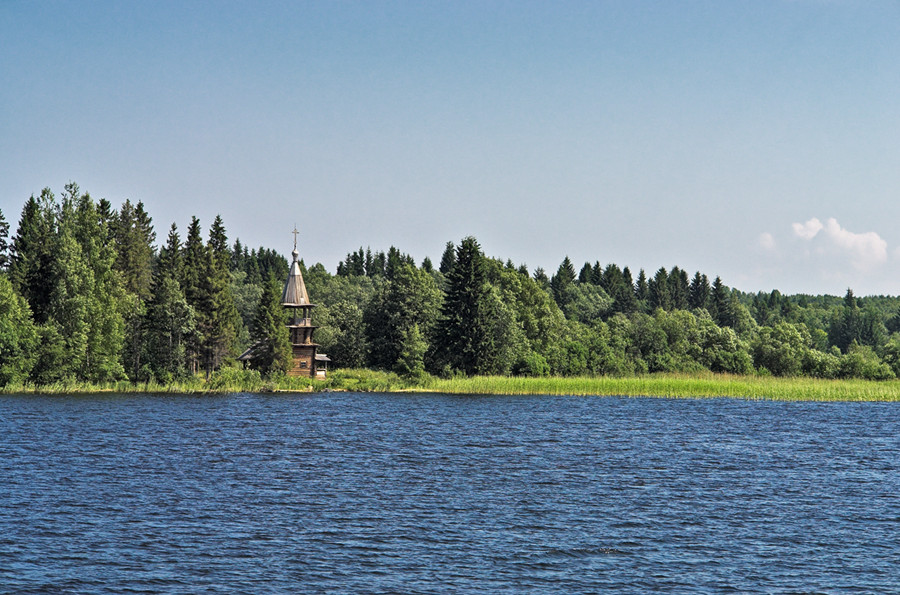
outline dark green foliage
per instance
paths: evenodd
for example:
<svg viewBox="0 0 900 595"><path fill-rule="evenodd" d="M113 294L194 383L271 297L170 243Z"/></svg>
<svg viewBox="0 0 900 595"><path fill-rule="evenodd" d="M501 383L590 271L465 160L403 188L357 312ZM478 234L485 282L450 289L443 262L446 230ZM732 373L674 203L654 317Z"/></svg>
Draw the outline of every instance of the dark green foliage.
<svg viewBox="0 0 900 595"><path fill-rule="evenodd" d="M363 315L369 352L369 361L372 366L387 370L395 369L402 347L403 338L412 326L417 326L422 340L428 342L439 315L441 304L441 292L433 276L408 263L401 263L390 280L382 286L380 291L369 301Z"/></svg>
<svg viewBox="0 0 900 595"><path fill-rule="evenodd" d="M670 301L672 309L684 310L689 308L689 285L687 273L676 266L669 272L668 286L670 294Z"/></svg>
<svg viewBox="0 0 900 595"><path fill-rule="evenodd" d="M490 343L489 330L484 328L486 303L488 299L484 257L475 238L467 236L456 249L454 265L447 275L447 291L441 311L441 316L436 337L435 367L439 370L445 367L472 375L482 368L482 358L486 356L484 350Z"/></svg>
<svg viewBox="0 0 900 595"><path fill-rule="evenodd" d="M273 375L284 374L289 369L292 363L292 348L289 338L284 309L281 303L282 283L271 276L263 289L254 318L251 335L254 348L253 352L254 356L250 361L251 368L258 370L265 378Z"/></svg>
<svg viewBox="0 0 900 595"><path fill-rule="evenodd" d="M200 300L200 280L207 265L207 248L202 241L202 232L199 221L196 217L192 217L185 242L181 260L181 277L178 279L190 306L196 307Z"/></svg>
<svg viewBox="0 0 900 595"><path fill-rule="evenodd" d="M710 302L708 309L714 321L720 326L733 326L734 322L734 311L729 290L722 282L721 278L717 276L712 286Z"/></svg>
<svg viewBox="0 0 900 595"><path fill-rule="evenodd" d="M210 230L209 240L205 252L206 260L205 265L199 272L196 302L192 303L196 311L198 327L201 338L200 346L203 366L208 377L214 370L218 369L226 355L232 352L241 321L231 291L231 279L228 268L229 252L224 228L221 218L217 216Z"/></svg>
<svg viewBox="0 0 900 595"><path fill-rule="evenodd" d="M155 233L152 226L152 219L144 209L143 203L139 202L135 206L127 199L118 212L109 215L109 231L116 248L115 268L122 279L127 296L124 305L125 345L121 360L131 380L136 380L140 374L142 357L144 349L143 322L146 313L145 302L151 296ZM101 213L100 218L102 222L107 216Z"/></svg>
<svg viewBox="0 0 900 595"><path fill-rule="evenodd" d="M707 276L701 274L698 270L695 274L690 283L688 293L688 304L691 309L703 309L707 308L711 289Z"/></svg>
<svg viewBox="0 0 900 595"><path fill-rule="evenodd" d="M553 296L557 303L563 308L570 298L569 291L569 287L575 282L576 278L574 267L568 256L566 256L560 265L556 273L550 280L550 286Z"/></svg>
<svg viewBox="0 0 900 595"><path fill-rule="evenodd" d="M456 254L456 250L453 242L447 242L439 264L439 271L445 275L449 274L455 264Z"/></svg>
<svg viewBox="0 0 900 595"><path fill-rule="evenodd" d="M9 224L0 208L0 270L6 270L9 264Z"/></svg>
<svg viewBox="0 0 900 595"><path fill-rule="evenodd" d="M38 331L32 319L30 309L25 299L16 293L11 283L5 274L0 273L0 387L15 382L21 383L27 380L35 364L38 341Z"/></svg>
<svg viewBox="0 0 900 595"><path fill-rule="evenodd" d="M54 195L49 188L44 188L39 199L31 196L23 208L16 236L13 241L9 270L10 279L16 291L26 299L38 324L43 324L48 320L51 299L55 281L53 273L59 248L57 222L57 206Z"/></svg>
<svg viewBox="0 0 900 595"><path fill-rule="evenodd" d="M147 380L152 377L161 382L167 382L185 377L189 372L187 346L195 331L195 311L187 302L176 278L170 271L160 269L155 276L153 294L147 305L147 312L144 324L146 370L142 374L141 380Z"/></svg>
<svg viewBox="0 0 900 595"><path fill-rule="evenodd" d="M111 217L110 229L115 242L117 254L115 267L122 277L126 291L137 296L141 300L148 299L151 291L152 263L154 252L153 244L157 236L152 225L152 219L146 212L141 201L135 206L127 199L118 212Z"/></svg>
<svg viewBox="0 0 900 595"><path fill-rule="evenodd" d="M540 287L546 291L550 291L550 280L547 276L545 270L541 267L537 267L533 274L533 279L538 283Z"/></svg>
<svg viewBox="0 0 900 595"><path fill-rule="evenodd" d="M354 300L345 298L318 309L316 313L316 324L322 327L317 331L316 340L321 346L321 352L328 354L332 361L332 366L338 368L361 368L366 366L368 348L363 317L363 310Z"/></svg>
<svg viewBox="0 0 900 595"><path fill-rule="evenodd" d="M419 328L418 324L414 324L402 332L400 338L399 353L395 367L395 371L402 377L414 380L419 380L425 376L424 356L428 348L428 344Z"/></svg>
<svg viewBox="0 0 900 595"><path fill-rule="evenodd" d="M645 310L649 308L650 294L649 284L645 273L644 269L640 269L637 281L635 283L635 296L638 301L640 306Z"/></svg>
<svg viewBox="0 0 900 595"><path fill-rule="evenodd" d="M162 274L170 276L175 280L182 279L182 270L183 256L181 243L176 224L172 222L167 239L166 245L161 249L157 261L157 270Z"/></svg>
<svg viewBox="0 0 900 595"><path fill-rule="evenodd" d="M231 258L231 253L228 245L228 241L223 221L220 215L217 215L212 224L209 231L209 238L207 243L207 247L211 254L215 262L216 267L221 271L228 271Z"/></svg>
<svg viewBox="0 0 900 595"><path fill-rule="evenodd" d="M648 283L648 289L649 305L651 310L661 309L668 310L672 308L671 294L668 284L668 274L665 268L661 267L654 276Z"/></svg>
<svg viewBox="0 0 900 595"><path fill-rule="evenodd" d="M900 375L900 298L881 296L786 296L777 291L745 294L697 272L690 281L683 268L659 269L650 281L641 269L635 282L628 267L585 263L577 275L567 256L550 280L541 268L516 267L511 259L486 258L474 237L447 244L438 272L427 256L417 269L411 256L392 246L385 252L360 248L346 256L333 276L319 263L301 269L314 302L320 353L328 353L335 367L380 367L413 379L423 379L426 369L438 374L621 375L649 372L712 372L885 380ZM178 381L202 368L210 374L255 341L258 354L252 365L277 376L290 357L279 294L289 266L282 254L267 248L250 250L237 239L229 249L223 221L217 216L204 243L198 219L192 219L183 244L174 223L158 255L154 254L152 220L141 203L126 201L116 213L108 201L96 202L70 183L58 202L49 189L27 200L11 247L7 275L0 274L0 383L117 380L126 372L133 381ZM8 229L0 212L0 270Z"/></svg>
<svg viewBox="0 0 900 595"><path fill-rule="evenodd" d="M586 262L581 269L578 276L578 283L592 283L592 274L593 270L590 263Z"/></svg>

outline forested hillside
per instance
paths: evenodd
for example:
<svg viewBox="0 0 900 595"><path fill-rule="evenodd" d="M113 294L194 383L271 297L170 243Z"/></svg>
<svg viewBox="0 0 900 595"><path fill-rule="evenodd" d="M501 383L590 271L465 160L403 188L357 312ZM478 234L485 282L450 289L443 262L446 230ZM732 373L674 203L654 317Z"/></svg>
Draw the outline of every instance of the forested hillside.
<svg viewBox="0 0 900 595"><path fill-rule="evenodd" d="M740 293L700 272L690 274L677 266L648 273L597 261L577 268L566 256L553 274L484 255L475 237L448 243L436 267L427 256L419 263L393 246L386 252L360 248L349 253L333 275L320 264L302 268L315 309L316 339L337 367L366 367L391 370L412 378L426 374L605 375L703 371L829 378L891 379L900 374L900 298L883 296L856 298L848 288L845 297ZM100 382L123 379L166 382L238 364L235 357L254 342L264 347L254 364L266 375L279 375L287 364L287 334L278 298L289 265L283 256L269 248L252 249L229 240L224 222L217 216L204 235L199 219L192 218L182 236L174 222L159 243L152 219L142 203L97 201L70 183L58 198L48 189L25 202L15 233L0 211L0 385L23 383L45 384L65 380Z"/></svg>

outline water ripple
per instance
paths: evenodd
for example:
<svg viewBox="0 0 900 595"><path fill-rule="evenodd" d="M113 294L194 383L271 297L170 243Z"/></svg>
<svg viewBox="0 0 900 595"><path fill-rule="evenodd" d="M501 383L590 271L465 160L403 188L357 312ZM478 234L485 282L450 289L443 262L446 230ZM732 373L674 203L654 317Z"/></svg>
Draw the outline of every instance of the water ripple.
<svg viewBox="0 0 900 595"><path fill-rule="evenodd" d="M259 593L568 593L604 591L678 593L900 593L896 561L900 558L900 410L894 405L598 398L340 394L325 395L240 395L200 397L94 395L65 397L0 396L0 592L145 593L255 592Z"/></svg>

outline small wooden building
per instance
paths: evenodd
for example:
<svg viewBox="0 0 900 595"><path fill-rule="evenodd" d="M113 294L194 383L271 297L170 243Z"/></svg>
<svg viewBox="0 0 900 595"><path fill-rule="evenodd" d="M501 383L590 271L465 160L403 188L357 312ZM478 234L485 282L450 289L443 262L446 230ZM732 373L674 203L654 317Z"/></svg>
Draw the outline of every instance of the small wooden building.
<svg viewBox="0 0 900 595"><path fill-rule="evenodd" d="M285 283L281 302L288 312L288 326L293 355L293 364L286 374L297 377L324 378L329 360L324 354L317 354L318 345L314 341L314 332L317 327L312 324L312 311L315 306L310 301L303 278L299 260L299 253L296 246L296 229L295 233L295 244L292 253L293 259L288 277Z"/></svg>

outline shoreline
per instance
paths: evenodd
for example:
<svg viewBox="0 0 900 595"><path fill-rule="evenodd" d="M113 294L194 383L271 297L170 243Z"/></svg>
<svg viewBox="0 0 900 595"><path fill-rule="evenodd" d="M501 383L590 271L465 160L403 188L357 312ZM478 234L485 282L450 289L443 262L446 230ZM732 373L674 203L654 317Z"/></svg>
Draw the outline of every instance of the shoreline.
<svg viewBox="0 0 900 595"><path fill-rule="evenodd" d="M18 385L0 388L2 394L64 395L120 393L131 394L211 395L246 392L259 393L319 393L332 392L437 393L465 395L484 395L616 396L662 398L735 398L755 400L798 401L890 402L900 400L900 381L832 380L798 377L741 376L708 373L688 374L655 374L627 377L537 377L482 376L448 378L424 377L418 381L404 379L392 373L367 370L336 370L326 380L316 380L291 378L263 379L255 372L231 369L226 372L214 374L209 380L197 377L169 384L118 382L97 384L77 383L61 383L45 386Z"/></svg>

